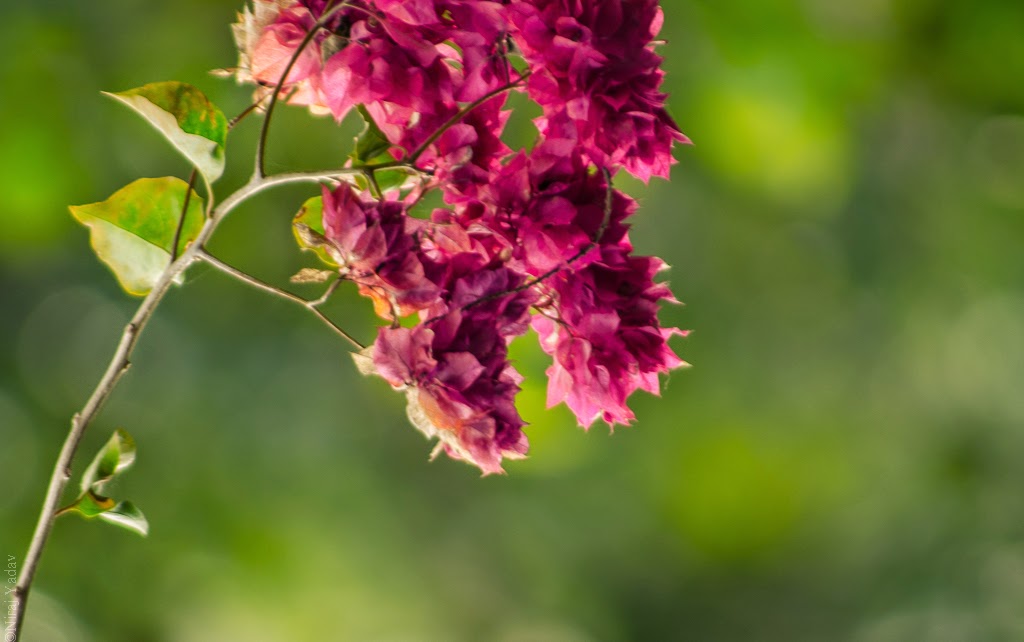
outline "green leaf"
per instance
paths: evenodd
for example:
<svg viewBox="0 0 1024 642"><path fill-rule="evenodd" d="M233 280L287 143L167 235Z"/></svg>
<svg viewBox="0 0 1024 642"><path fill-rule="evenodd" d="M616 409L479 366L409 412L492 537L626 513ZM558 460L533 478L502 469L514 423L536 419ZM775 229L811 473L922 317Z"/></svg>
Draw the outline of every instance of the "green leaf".
<svg viewBox="0 0 1024 642"><path fill-rule="evenodd" d="M293 232L300 247L313 252L326 264L335 267L339 266L328 250L334 245L325 236L323 221L323 204L322 197L314 197L305 202L293 220Z"/></svg>
<svg viewBox="0 0 1024 642"><path fill-rule="evenodd" d="M76 512L87 518L97 517L112 524L138 533L145 537L148 533L148 523L142 512L130 501L118 502L101 494L106 483L114 478L133 464L136 457L136 446L131 436L122 429L117 429L110 439L98 453L84 473L80 484L81 493L75 502L58 513Z"/></svg>
<svg viewBox="0 0 1024 642"><path fill-rule="evenodd" d="M67 510L73 510L78 512L85 517L91 518L113 509L116 505L115 501L111 499L97 494L90 490L88 490L81 495Z"/></svg>
<svg viewBox="0 0 1024 642"><path fill-rule="evenodd" d="M127 293L141 296L149 292L171 260L171 251L188 188L186 183L176 178L140 179L123 188L103 202L70 207L72 215L80 222L90 228L92 247L99 258L110 267ZM202 199L192 191L177 247L179 255L195 239L203 225L203 212Z"/></svg>
<svg viewBox="0 0 1024 642"><path fill-rule="evenodd" d="M107 522L125 529L135 532L144 537L148 536L149 528L149 524L143 513L131 501L122 501L112 508L98 515L99 518Z"/></svg>
<svg viewBox="0 0 1024 642"><path fill-rule="evenodd" d="M364 129L356 139L354 149L351 155L354 167L361 167L379 162L384 162L392 159L386 153L391 146L391 144L363 105L358 105L357 109L365 123Z"/></svg>
<svg viewBox="0 0 1024 642"><path fill-rule="evenodd" d="M185 83L172 81L153 83L119 93L103 93L133 108L158 130L212 183L223 174L225 163L225 151L228 123L223 113L198 89Z"/></svg>
<svg viewBox="0 0 1024 642"><path fill-rule="evenodd" d="M65 509L64 512L74 511L88 519L99 518L104 521L139 534L144 537L148 535L149 525L147 520L141 510L130 501L116 502L109 498L101 496L89 491L78 498L75 503Z"/></svg>
<svg viewBox="0 0 1024 642"><path fill-rule="evenodd" d="M136 449L135 442L129 434L122 429L117 429L110 439L98 453L83 475L80 488L83 494L100 493L104 484L128 468L134 463L136 456Z"/></svg>
<svg viewBox="0 0 1024 642"><path fill-rule="evenodd" d="M393 189L404 189L412 187L417 183L418 179L416 175L403 168L398 168L394 169L384 169L375 171L374 176L378 186L383 193Z"/></svg>
<svg viewBox="0 0 1024 642"><path fill-rule="evenodd" d="M516 72L521 76L522 76L529 71L529 63L522 54L512 51L506 52L506 58Z"/></svg>

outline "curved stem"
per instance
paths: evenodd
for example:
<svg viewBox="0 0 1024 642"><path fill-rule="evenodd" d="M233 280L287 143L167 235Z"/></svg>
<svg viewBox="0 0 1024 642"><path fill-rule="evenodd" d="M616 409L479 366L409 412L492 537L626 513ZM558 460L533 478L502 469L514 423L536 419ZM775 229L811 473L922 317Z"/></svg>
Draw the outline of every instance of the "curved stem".
<svg viewBox="0 0 1024 642"><path fill-rule="evenodd" d="M214 207L216 203L216 199L212 184L212 182L203 174L201 174L205 189L206 199L206 209L204 213L206 220L213 216Z"/></svg>
<svg viewBox="0 0 1024 642"><path fill-rule="evenodd" d="M198 174L198 169L193 169L190 176L187 187L183 204L171 246L171 263L177 259L180 240L188 210L192 194ZM208 195L208 196L212 202L212 195Z"/></svg>
<svg viewBox="0 0 1024 642"><path fill-rule="evenodd" d="M290 183L319 183L326 180L336 180L344 176L358 176L364 172L364 168L340 168L336 169L308 172L283 173L261 177L258 181L261 190L267 188Z"/></svg>
<svg viewBox="0 0 1024 642"><path fill-rule="evenodd" d="M277 83L275 84L268 103L256 149L254 176L262 178L265 174L265 153L271 119L282 89L286 84L288 76L301 55L320 30L327 25L336 13L349 4L346 2L342 2L337 5L326 10L318 21L307 33L289 60Z"/></svg>
<svg viewBox="0 0 1024 642"><path fill-rule="evenodd" d="M268 188L291 183L314 182L360 171L356 170L333 170L325 172L293 173L254 178L211 210L193 243L167 266L126 326L108 367L82 409L73 416L70 429L55 463L39 517L24 560L18 582L12 592L13 601L5 632L17 640L23 624L26 603L45 546L53 526L61 498L72 473L71 465L86 429L105 403L131 364L130 360L138 339L173 282L194 262L203 257L203 247L226 216L243 202ZM315 308L310 308L328 323L333 324ZM356 346L361 345L349 338Z"/></svg>
<svg viewBox="0 0 1024 642"><path fill-rule="evenodd" d="M375 171L369 170L364 172L371 193L374 198L380 202L383 198L383 193L376 179Z"/></svg>
<svg viewBox="0 0 1024 642"><path fill-rule="evenodd" d="M449 129L460 122L471 112L488 101L516 87L522 83L531 75L531 71L527 70L516 79L498 88L493 90L462 108L436 130L407 157L403 159L384 163L366 168L373 170L386 169L401 166L412 166L415 170L415 162Z"/></svg>
<svg viewBox="0 0 1024 642"><path fill-rule="evenodd" d="M440 127L413 152L410 159L413 163L435 142L449 129L460 122L467 115L478 107L492 99L518 86L530 76L531 71L527 70L515 80L486 94L464 107Z"/></svg>
<svg viewBox="0 0 1024 642"><path fill-rule="evenodd" d="M230 276L253 287L306 308L335 332L359 350L363 350L367 347L353 337L318 309L338 287L340 280L335 280L320 298L313 300L307 300L291 292L278 288L226 263L210 254L207 250L202 249L197 253L197 257L225 274Z"/></svg>
<svg viewBox="0 0 1024 642"><path fill-rule="evenodd" d="M255 101L247 107L230 121L228 124L228 132L230 132L247 117L252 113L258 109L263 102L263 98Z"/></svg>
<svg viewBox="0 0 1024 642"><path fill-rule="evenodd" d="M13 619L14 640L18 635L22 624L28 595L44 548L52 528L62 494L71 476L71 464L86 429L130 366L130 357L141 333L176 276L182 273L193 259L193 253L187 250L182 255L169 265L126 326L116 350L103 376L81 411L72 418L71 427L56 461L36 527L24 563L21 576L14 590ZM215 219L209 219L202 230L209 236L216 224Z"/></svg>

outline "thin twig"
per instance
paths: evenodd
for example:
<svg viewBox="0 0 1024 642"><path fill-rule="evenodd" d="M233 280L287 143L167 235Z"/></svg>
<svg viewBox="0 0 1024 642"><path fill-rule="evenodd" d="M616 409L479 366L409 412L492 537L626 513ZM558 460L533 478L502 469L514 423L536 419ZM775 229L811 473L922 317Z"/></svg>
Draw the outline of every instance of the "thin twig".
<svg viewBox="0 0 1024 642"><path fill-rule="evenodd" d="M202 249L197 253L197 257L222 272L253 287L306 308L327 325L336 333L361 351L366 347L319 310L318 306L325 302L336 289L340 280L334 281L323 295L315 300L307 300L291 292L278 288L226 263L210 254L207 250Z"/></svg>
<svg viewBox="0 0 1024 642"><path fill-rule="evenodd" d="M383 201L383 193L377 180L375 175L375 171L371 169L364 171L364 175L367 180L368 187L373 198L379 201Z"/></svg>
<svg viewBox="0 0 1024 642"><path fill-rule="evenodd" d="M321 17L305 36L290 58L272 92L268 103L256 149L254 176L261 177L265 175L265 153L271 119L279 98L280 92L287 82L287 78L299 58L321 29L326 26L337 12L348 6L348 2L342 2L337 5L326 10Z"/></svg>
<svg viewBox="0 0 1024 642"><path fill-rule="evenodd" d="M270 187L290 183L313 182L321 182L325 180L335 180L343 176L355 176L363 173L363 168L341 168L337 169L308 172L282 173L262 177L259 182L263 187Z"/></svg>
<svg viewBox="0 0 1024 642"><path fill-rule="evenodd" d="M61 497L71 476L71 465L86 429L112 393L120 379L130 367L130 359L139 337L172 283L194 262L200 258L200 248L207 242L224 218L242 203L271 187L293 183L314 182L358 171L345 169L322 172L281 174L253 179L214 208L191 245L167 266L124 329L118 345L104 374L82 409L73 417L70 429L54 465L53 471L17 584L12 592L11 616L6 619L8 633L13 632L16 640L22 627L27 599L46 543L51 532ZM333 325L318 309L313 312Z"/></svg>
<svg viewBox="0 0 1024 642"><path fill-rule="evenodd" d="M190 176L181 212L174 236L171 248L171 260L172 264L178 257L178 249L190 202L195 183L198 173L198 169L193 169Z"/></svg>
<svg viewBox="0 0 1024 642"><path fill-rule="evenodd" d="M61 497L71 475L71 464L86 429L130 366L130 357L141 333L161 300L176 277L182 273L194 259L194 250L197 246L193 245L166 268L123 331L119 344L103 376L81 411L73 417L70 430L55 463L47 491L22 569L21 575L13 593L13 621L10 628L14 631L14 640L18 637L23 621L26 603L44 547L51 531ZM200 232L197 241L208 238L227 210L221 210L220 215L207 220ZM241 202L244 198L236 198L235 203Z"/></svg>
<svg viewBox="0 0 1024 642"><path fill-rule="evenodd" d="M530 76L531 71L527 70L516 79L486 94L480 98L466 105L436 130L408 156L400 160L390 161L374 165L369 165L362 168L372 173L379 170L406 167L418 171L423 171L415 167L415 162L449 129L460 122L467 115L475 109L493 98L518 86Z"/></svg>
<svg viewBox="0 0 1024 642"><path fill-rule="evenodd" d="M478 107L501 94L511 90L522 83L531 75L531 71L527 70L516 79L486 94L462 108L432 134L404 160L408 163L415 163L423 153L449 129L460 122L467 115Z"/></svg>
<svg viewBox="0 0 1024 642"><path fill-rule="evenodd" d="M241 112L228 122L227 128L230 133L237 125L252 113L258 109L265 99L265 97L252 103Z"/></svg>
<svg viewBox="0 0 1024 642"><path fill-rule="evenodd" d="M309 301L309 305L315 308L325 304L336 291L342 282L342 278L336 278L331 283L325 292L317 299Z"/></svg>
<svg viewBox="0 0 1024 642"><path fill-rule="evenodd" d="M117 347L106 370L81 411L73 416L70 429L55 463L40 512L17 583L11 592L13 601L9 610L10 615L5 621L7 634L17 640L22 629L27 601L45 545L52 530L60 501L72 473L71 466L86 429L112 393L120 379L130 367L130 359L139 338L170 286L200 255L202 249L224 218L242 203L265 190L278 185L305 182L317 182L359 172L347 169L305 173L290 173L266 176L264 170L265 148L271 113L292 66L320 28L336 12L348 4L343 2L336 6L329 8L297 49L273 92L258 143L256 168L250 181L217 205L211 185L204 175L208 200L205 220L194 241L178 257L177 248L181 231L177 231L171 260L124 329ZM348 336L314 306L309 309L344 336ZM258 101L228 124L231 129L257 106ZM349 338L357 347L362 345Z"/></svg>

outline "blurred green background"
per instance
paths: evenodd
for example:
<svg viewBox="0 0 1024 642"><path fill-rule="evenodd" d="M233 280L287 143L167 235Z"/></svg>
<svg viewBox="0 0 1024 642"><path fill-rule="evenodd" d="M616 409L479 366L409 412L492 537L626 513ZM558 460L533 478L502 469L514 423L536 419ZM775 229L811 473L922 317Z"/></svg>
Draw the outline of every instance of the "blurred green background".
<svg viewBox="0 0 1024 642"><path fill-rule="evenodd" d="M202 269L168 296L139 346L134 367L84 441L85 461L119 425L136 436L140 459L119 487L149 515L153 533L145 540L99 523L64 517L50 541L31 601L27 642L384 640L389 641L607 642L633 640L896 641L1024 640L1024 18L1021 0L666 0L665 63L673 113L697 145L678 150L672 182L622 183L643 202L633 237L640 251L665 257L682 306L664 310L664 322L695 330L677 350L696 367L670 376L662 398L636 398L636 426L582 432L565 409L543 410L546 358L526 342L516 348L533 456L491 479L456 461L426 461L430 447L404 418L404 401L382 382L358 377L343 344L303 312ZM22 556L68 419L92 390L134 305L89 250L87 232L68 215L66 205L99 201L138 176L187 175L187 167L139 118L98 94L171 78L197 84L231 115L247 105L249 91L205 73L236 61L229 30L238 0L72 2L0 3L0 430L0 555ZM311 189L297 186L264 196L235 213L212 244L219 255L279 284L308 261L291 241L289 218ZM334 167L344 158L354 130L283 109L269 148L272 170ZM221 195L246 179L257 125L249 121L233 135ZM332 309L361 338L373 336L370 305L348 291Z"/></svg>

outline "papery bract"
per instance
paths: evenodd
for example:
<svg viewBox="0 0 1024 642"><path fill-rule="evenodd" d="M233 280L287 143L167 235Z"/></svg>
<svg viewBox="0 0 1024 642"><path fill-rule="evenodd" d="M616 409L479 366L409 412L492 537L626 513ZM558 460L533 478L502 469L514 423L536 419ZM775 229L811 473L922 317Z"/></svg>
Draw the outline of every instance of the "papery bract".
<svg viewBox="0 0 1024 642"><path fill-rule="evenodd" d="M526 330L528 310L536 297L527 290L511 296L498 296L483 304L471 305L482 298L506 292L518 279L506 268L471 270L475 262L462 260L445 272L449 287L443 299L432 312L442 312L414 328L382 328L371 353L374 370L394 387L407 390L409 415L415 426L430 438L438 437L440 444L450 456L473 463L486 473L502 472L502 458L520 458L526 455L528 443L514 401L521 378L508 361L507 346L509 341Z"/></svg>
<svg viewBox="0 0 1024 642"><path fill-rule="evenodd" d="M548 371L548 406L565 401L583 427L597 419L612 423L628 424L635 416L626 404L627 398L639 389L658 395L658 375L685 364L667 345L672 334L686 335L678 330L661 328L657 318L658 303L663 300L676 301L666 285L653 282L653 277L666 266L657 258L628 256L628 244L602 249L599 259L579 271L557 275L549 280L554 294L550 304L533 318L533 325L540 335L542 348L555 359Z"/></svg>
<svg viewBox="0 0 1024 642"><path fill-rule="evenodd" d="M653 280L665 266L658 258L633 256L628 231L637 203L609 184L620 168L643 180L669 176L672 143L687 141L665 109L660 56L654 51L663 16L656 0L359 0L339 4L318 0L258 0L235 30L241 52L238 79L271 88L292 63L282 88L290 100L341 120L356 107L388 139L391 162L361 156L350 164L363 173L356 183L323 190L323 237L315 246L332 257L342 278L354 282L388 324L359 359L363 370L406 392L411 421L452 457L468 461L487 473L501 472L503 459L524 457L528 446L514 402L521 378L508 360L508 344L533 326L553 364L548 370L548 404L566 403L584 427L601 418L611 425L635 419L626 402L636 389L658 394L660 375L684 364L667 343L679 330L661 327L657 315L660 302L675 300L666 285ZM524 92L542 108L534 122L541 135L529 151L512 149L501 139L510 115L508 93ZM440 190L446 205L426 218L411 212L429 190ZM401 166L411 178L402 188L376 178ZM521 54L528 67L518 72L510 55ZM310 33L308 49L297 50Z"/></svg>
<svg viewBox="0 0 1024 642"><path fill-rule="evenodd" d="M333 244L328 249L341 267L342 275L356 283L362 293L372 299L379 315L388 319L395 319L428 307L439 295L439 289L425 277L424 269L419 257L416 236L423 223L406 215L404 206L401 202L364 200L346 184L333 192L323 187L323 224L326 239Z"/></svg>
<svg viewBox="0 0 1024 642"><path fill-rule="evenodd" d="M652 176L667 177L672 160L671 149L673 141L688 142L664 107L666 96L659 90L664 75L660 68L662 58L651 49L662 22L662 14L656 0L528 0L510 4L510 19L517 29L513 34L531 66L530 94L544 109L544 116L536 122L543 134L559 127L551 122L569 121L577 128L581 147L593 162L606 167L620 166L646 182Z"/></svg>

